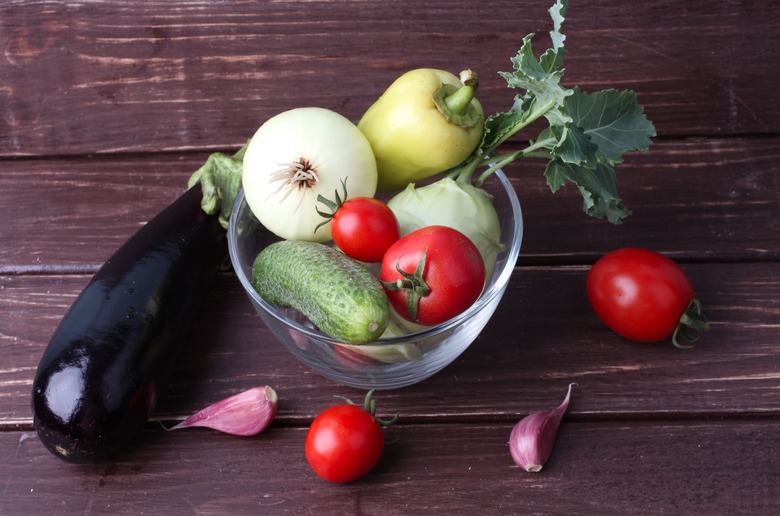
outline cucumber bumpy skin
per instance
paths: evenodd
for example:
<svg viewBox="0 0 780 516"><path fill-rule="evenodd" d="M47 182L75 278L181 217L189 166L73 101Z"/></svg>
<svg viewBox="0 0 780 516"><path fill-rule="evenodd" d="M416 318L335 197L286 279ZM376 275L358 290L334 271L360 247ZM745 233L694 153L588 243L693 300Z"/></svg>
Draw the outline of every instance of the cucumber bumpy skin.
<svg viewBox="0 0 780 516"><path fill-rule="evenodd" d="M252 268L252 286L265 300L274 306L294 308L302 313L324 333L348 344L364 344L380 338L389 323L389 303L383 288L376 277L363 265L335 249L321 243L302 241L283 240L267 246L257 255Z"/></svg>

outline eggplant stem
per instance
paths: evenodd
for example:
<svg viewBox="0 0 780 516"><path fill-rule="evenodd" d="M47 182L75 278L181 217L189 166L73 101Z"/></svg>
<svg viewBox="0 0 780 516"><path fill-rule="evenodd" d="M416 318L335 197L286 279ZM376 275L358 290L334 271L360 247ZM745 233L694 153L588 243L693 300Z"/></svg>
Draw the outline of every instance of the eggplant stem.
<svg viewBox="0 0 780 516"><path fill-rule="evenodd" d="M188 181L188 188L201 184L202 193L201 208L209 215L219 214L219 221L222 227L227 229L231 211L235 200L241 187L241 179L243 167L243 157L249 143L248 141L236 153L231 156L218 152L211 154L203 165L191 175Z"/></svg>

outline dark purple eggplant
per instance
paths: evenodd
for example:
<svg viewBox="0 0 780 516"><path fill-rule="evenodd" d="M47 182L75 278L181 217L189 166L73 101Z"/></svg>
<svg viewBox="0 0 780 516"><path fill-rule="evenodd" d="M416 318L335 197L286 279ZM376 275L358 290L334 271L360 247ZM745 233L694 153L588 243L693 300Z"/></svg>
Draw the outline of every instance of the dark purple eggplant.
<svg viewBox="0 0 780 516"><path fill-rule="evenodd" d="M182 344L182 338L209 281L215 276L227 255L226 234L216 215L207 215L201 208L201 189L199 185L190 189L133 235L96 273L59 324L42 357L33 383L32 402L34 426L43 444L56 456L68 462L94 462L115 455L137 436L153 411Z"/></svg>

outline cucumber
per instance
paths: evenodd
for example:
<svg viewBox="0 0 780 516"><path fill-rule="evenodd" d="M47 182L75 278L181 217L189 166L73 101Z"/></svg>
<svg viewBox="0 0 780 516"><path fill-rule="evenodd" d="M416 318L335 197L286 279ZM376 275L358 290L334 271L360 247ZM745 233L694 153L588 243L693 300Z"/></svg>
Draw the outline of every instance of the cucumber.
<svg viewBox="0 0 780 516"><path fill-rule="evenodd" d="M294 308L303 314L322 331L333 338L348 344L363 344L374 341L380 337L389 323L389 303L379 280L363 265L335 249L321 243L302 241L284 240L269 245L260 252L253 263L252 274L252 286L265 300L274 306Z"/></svg>

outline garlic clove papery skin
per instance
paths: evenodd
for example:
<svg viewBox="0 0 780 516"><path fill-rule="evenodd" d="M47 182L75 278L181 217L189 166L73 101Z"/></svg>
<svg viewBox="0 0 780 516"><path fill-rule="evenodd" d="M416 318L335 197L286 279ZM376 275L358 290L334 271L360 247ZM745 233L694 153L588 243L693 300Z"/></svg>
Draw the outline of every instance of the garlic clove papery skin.
<svg viewBox="0 0 780 516"><path fill-rule="evenodd" d="M253 388L217 402L202 409L175 426L171 430L195 427L204 427L237 436L251 436L259 434L267 428L274 419L278 401L277 393L269 386L262 386Z"/></svg>
<svg viewBox="0 0 780 516"><path fill-rule="evenodd" d="M546 463L552 452L562 418L568 407L573 384L569 384L566 396L562 403L555 409L531 413L522 419L513 427L509 440L510 453L515 463L528 472L539 472Z"/></svg>

